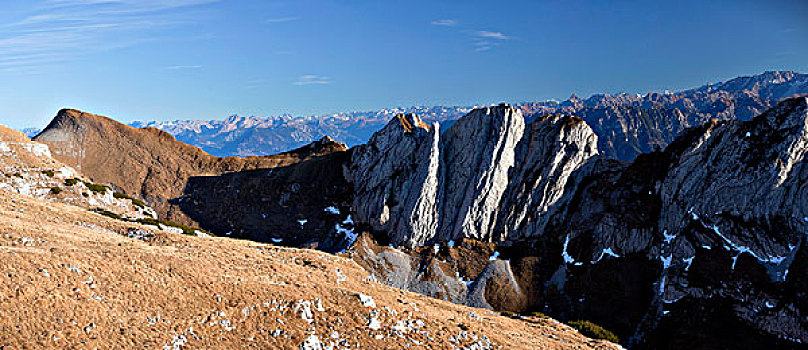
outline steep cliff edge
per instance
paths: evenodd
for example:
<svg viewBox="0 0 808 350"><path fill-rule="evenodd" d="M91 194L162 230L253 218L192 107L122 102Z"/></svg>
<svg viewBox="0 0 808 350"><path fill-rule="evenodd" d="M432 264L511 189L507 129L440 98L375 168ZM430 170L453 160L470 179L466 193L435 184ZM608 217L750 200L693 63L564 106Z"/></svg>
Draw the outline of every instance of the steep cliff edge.
<svg viewBox="0 0 808 350"><path fill-rule="evenodd" d="M808 149L808 98L793 98L748 121L714 121L685 131L665 149L640 156L631 164L597 156L597 138L585 123L573 117L547 116L536 119L519 142L506 152L499 148L509 137L478 137L486 133L477 129L453 129L459 146L447 147L446 136L439 140L438 194L417 190L416 202L438 202L439 230L425 239L408 237L408 231L384 232L410 256L409 260L392 251L370 254L375 265L401 265L400 261L410 261L422 273L433 269L440 276L455 276L467 288L444 288L448 300L461 300L472 305L522 312L539 310L562 319L586 318L617 332L627 344L643 348L674 348L684 346L757 347L775 344L788 348L808 340L805 294L808 289L803 276L807 266L803 242L808 234L808 170L805 156ZM498 189L496 180L506 182L497 207L467 206L491 212L465 216L464 203L481 203L464 197L468 185L479 185L475 199ZM458 259L454 254L474 240L496 242L496 253ZM469 217L495 217L497 225L481 236L473 226L465 227L458 236L453 225ZM481 172L479 166L508 152L514 157L496 163L510 167L507 177L485 177L478 174L495 174L493 166ZM467 148L465 161L449 162L452 147L463 148L462 139L473 145ZM424 188L403 167L389 173L409 180L408 188ZM361 183L361 176L377 176L372 168L351 169L353 183ZM491 108L499 122L485 125L507 125L507 106ZM430 138L422 137L406 149L429 149ZM395 271L376 269L378 279L396 280ZM408 282L405 288L432 290L427 281L423 284ZM457 124L474 124L476 110ZM387 162L383 153L374 153L377 164ZM389 179L376 184L375 188L388 188ZM417 248L435 243L434 251ZM373 141L364 151L375 152ZM464 200L447 200L449 193ZM515 130L497 127L485 130Z"/></svg>
<svg viewBox="0 0 808 350"><path fill-rule="evenodd" d="M503 241L511 231L524 236L536 234L536 224L527 222L541 219L562 196L565 185L572 172L597 153L596 137L588 126L577 118L559 115L536 118L525 134L524 119L519 109L506 105L473 110L441 135L438 123L429 128L413 115L399 116L371 138L370 143L354 148L350 164L344 173L354 188L353 210L357 222L365 223L378 232L388 234L392 243L411 248L429 243L468 239L483 241ZM498 220L502 221L503 233L495 234ZM501 210L503 204L511 210ZM406 125L421 125L410 128Z"/></svg>

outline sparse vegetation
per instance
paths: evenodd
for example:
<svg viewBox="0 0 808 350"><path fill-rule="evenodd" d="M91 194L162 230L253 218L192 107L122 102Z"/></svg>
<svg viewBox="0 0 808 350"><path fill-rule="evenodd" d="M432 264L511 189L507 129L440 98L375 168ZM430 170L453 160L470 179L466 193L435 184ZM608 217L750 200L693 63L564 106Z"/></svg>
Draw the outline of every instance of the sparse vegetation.
<svg viewBox="0 0 808 350"><path fill-rule="evenodd" d="M18 172L16 172L12 175L15 177L22 178L22 175Z"/></svg>
<svg viewBox="0 0 808 350"><path fill-rule="evenodd" d="M44 174L49 177L53 177L55 176L55 172L52 170L45 170L40 173Z"/></svg>
<svg viewBox="0 0 808 350"><path fill-rule="evenodd" d="M120 192L114 192L113 195L114 198L124 199L128 199L135 205L141 208L145 208L145 203L142 201L138 199Z"/></svg>
<svg viewBox="0 0 808 350"><path fill-rule="evenodd" d="M501 314L503 316L513 318L517 318L520 316L516 313L511 311L502 311Z"/></svg>
<svg viewBox="0 0 808 350"><path fill-rule="evenodd" d="M93 192L97 193L101 193L106 192L109 188L109 187L102 185L86 181L82 181L88 189Z"/></svg>
<svg viewBox="0 0 808 350"><path fill-rule="evenodd" d="M568 325L578 330L582 334L590 338L607 340L615 343L619 343L619 338L612 332L605 329L604 328L589 321L583 320L576 320L568 323Z"/></svg>
<svg viewBox="0 0 808 350"><path fill-rule="evenodd" d="M63 191L61 187L57 186L55 186L50 188L50 193L56 195L62 192Z"/></svg>
<svg viewBox="0 0 808 350"><path fill-rule="evenodd" d="M550 317L541 312L535 311L530 313L529 312L529 316L545 319Z"/></svg>
<svg viewBox="0 0 808 350"><path fill-rule="evenodd" d="M124 220L124 218L118 214L110 211L99 208L96 208L91 210L91 211L104 216L115 219L120 220Z"/></svg>
<svg viewBox="0 0 808 350"><path fill-rule="evenodd" d="M194 229L185 225L173 222L167 220L148 218L137 219L138 223L149 225L158 226L161 224L165 226L173 227L177 228L182 229L184 234L195 234Z"/></svg>
<svg viewBox="0 0 808 350"><path fill-rule="evenodd" d="M71 187L77 184L80 180L76 178L68 178L70 179L66 179L64 183L66 187Z"/></svg>
<svg viewBox="0 0 808 350"><path fill-rule="evenodd" d="M207 231L200 229L191 227L181 224L166 220L160 219L146 218L136 219L136 222L147 225L159 226L161 224L165 226L173 227L181 229L183 232L183 234L192 235L196 235L197 230L205 233L211 236L215 236L215 235Z"/></svg>

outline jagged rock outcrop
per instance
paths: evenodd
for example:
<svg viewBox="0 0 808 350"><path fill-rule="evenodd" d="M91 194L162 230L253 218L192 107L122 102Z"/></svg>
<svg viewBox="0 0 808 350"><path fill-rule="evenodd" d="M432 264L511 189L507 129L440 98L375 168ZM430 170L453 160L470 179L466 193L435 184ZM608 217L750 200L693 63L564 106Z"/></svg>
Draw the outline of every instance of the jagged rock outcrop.
<svg viewBox="0 0 808 350"><path fill-rule="evenodd" d="M531 123L525 135L516 149L516 166L510 174L507 194L500 207L500 239L519 240L542 234L544 227L559 207L559 203L570 199L569 192L565 190L573 172L581 167L598 154L597 137L589 126L579 118L560 115L547 115L536 119Z"/></svg>
<svg viewBox="0 0 808 350"><path fill-rule="evenodd" d="M556 115L536 118L525 133L524 119L519 109L504 105L473 110L441 135L436 124L430 129L414 115L401 115L395 118L367 144L354 149L350 165L346 169L346 177L354 186L354 212L358 223L368 224L373 230L387 234L393 244L414 247L433 242L446 242L465 238L483 241L499 241L541 234L548 213L555 210L572 173L597 153L597 137L582 120L570 116Z"/></svg>
<svg viewBox="0 0 808 350"><path fill-rule="evenodd" d="M413 114L398 115L390 121L387 126L375 134L367 145L359 146L353 149L350 164L345 170L345 177L354 185L353 210L356 221L369 225L373 230L390 233L390 239L397 243L410 242L410 246L419 245L434 237L437 227L439 144L440 132L437 123L431 128Z"/></svg>
<svg viewBox="0 0 808 350"><path fill-rule="evenodd" d="M538 310L562 319L587 319L616 332L627 344L639 348L717 347L726 348L794 347L808 341L807 298L808 251L803 245L808 232L808 98L789 99L749 121L715 121L683 131L666 149L640 155L632 164L597 156L597 139L583 121L570 117L545 116L533 122L516 149L505 192L493 216L498 218L497 232L501 232L496 254L456 260L451 257L458 249L450 242L434 239L442 245L425 258L421 250L417 271L429 264L447 263L469 285L463 295L449 295L446 300L462 299L472 305L522 312ZM443 182L449 168L439 171ZM483 262L486 268L466 268ZM727 336L743 332L743 337ZM409 289L420 287L409 282Z"/></svg>
<svg viewBox="0 0 808 350"><path fill-rule="evenodd" d="M505 104L494 107L476 109L456 122L446 133L442 145L442 182L441 211L438 215L441 219L438 235L438 239L449 240L469 238L485 241L492 241L492 231L497 218L499 204L508 186L508 171L514 166L516 146L524 134L524 119L520 110Z"/></svg>

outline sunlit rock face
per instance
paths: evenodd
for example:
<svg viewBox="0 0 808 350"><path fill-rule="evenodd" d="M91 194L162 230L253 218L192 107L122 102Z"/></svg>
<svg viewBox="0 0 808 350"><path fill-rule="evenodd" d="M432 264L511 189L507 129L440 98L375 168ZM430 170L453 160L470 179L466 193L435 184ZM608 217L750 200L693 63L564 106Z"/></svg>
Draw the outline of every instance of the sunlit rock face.
<svg viewBox="0 0 808 350"><path fill-rule="evenodd" d="M438 243L441 249L418 249L415 270L444 263L468 286L447 291L446 299L484 307L522 312L538 310L562 319L587 319L616 332L628 345L638 348L659 348L673 342L679 346L760 347L773 344L788 347L808 340L808 328L805 323L808 258L804 246L808 230L808 98L791 98L748 121L713 121L685 130L665 149L641 155L629 163L598 155L598 139L585 122L571 116L545 115L525 126L509 119L510 108L502 106L474 111L441 135L427 128L412 148L430 155L410 158L413 166L400 168L391 178L405 178L415 190L409 200L429 206L406 205L403 217L387 216L404 226L377 227L397 245L411 248ZM409 235L415 212L431 220L420 236ZM375 173L371 168L353 168L354 183ZM365 151L379 162L385 162L383 152L374 151L372 141ZM471 241L494 242L489 248L474 250ZM402 201L390 201L386 213L394 213ZM725 336L740 331L749 336L741 339ZM407 289L424 288L412 279ZM402 172L407 168L421 171L418 176ZM363 210L355 201L354 210Z"/></svg>
<svg viewBox="0 0 808 350"><path fill-rule="evenodd" d="M521 110L505 105L473 110L441 135L438 124L428 127L415 115L401 115L395 118L382 130L373 136L368 144L355 148L351 163L346 169L346 176L355 186L354 208L358 221L369 224L374 230L386 232L395 244L411 247L433 242L442 242L466 238L484 241L499 241L507 238L508 232L516 232L521 236L537 235L542 223L527 222L548 213L562 196L563 189L570 174L597 153L597 138L581 119L558 115L538 118L526 128ZM502 220L503 232L497 232L497 221Z"/></svg>

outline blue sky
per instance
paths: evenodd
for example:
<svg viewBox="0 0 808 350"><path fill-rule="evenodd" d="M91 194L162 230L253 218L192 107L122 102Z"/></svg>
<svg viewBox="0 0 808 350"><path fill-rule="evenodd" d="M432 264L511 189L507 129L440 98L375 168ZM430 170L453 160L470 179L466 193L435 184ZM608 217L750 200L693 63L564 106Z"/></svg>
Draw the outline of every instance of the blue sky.
<svg viewBox="0 0 808 350"><path fill-rule="evenodd" d="M72 107L122 120L219 119L232 115L318 114L411 105L456 105L565 98L574 92L582 96L600 92L645 92L653 90L686 88L738 76L783 69L808 72L808 1L459 1L307 0L285 1L145 0L4 0L0 17L0 123L15 127L44 127L60 107Z"/></svg>

